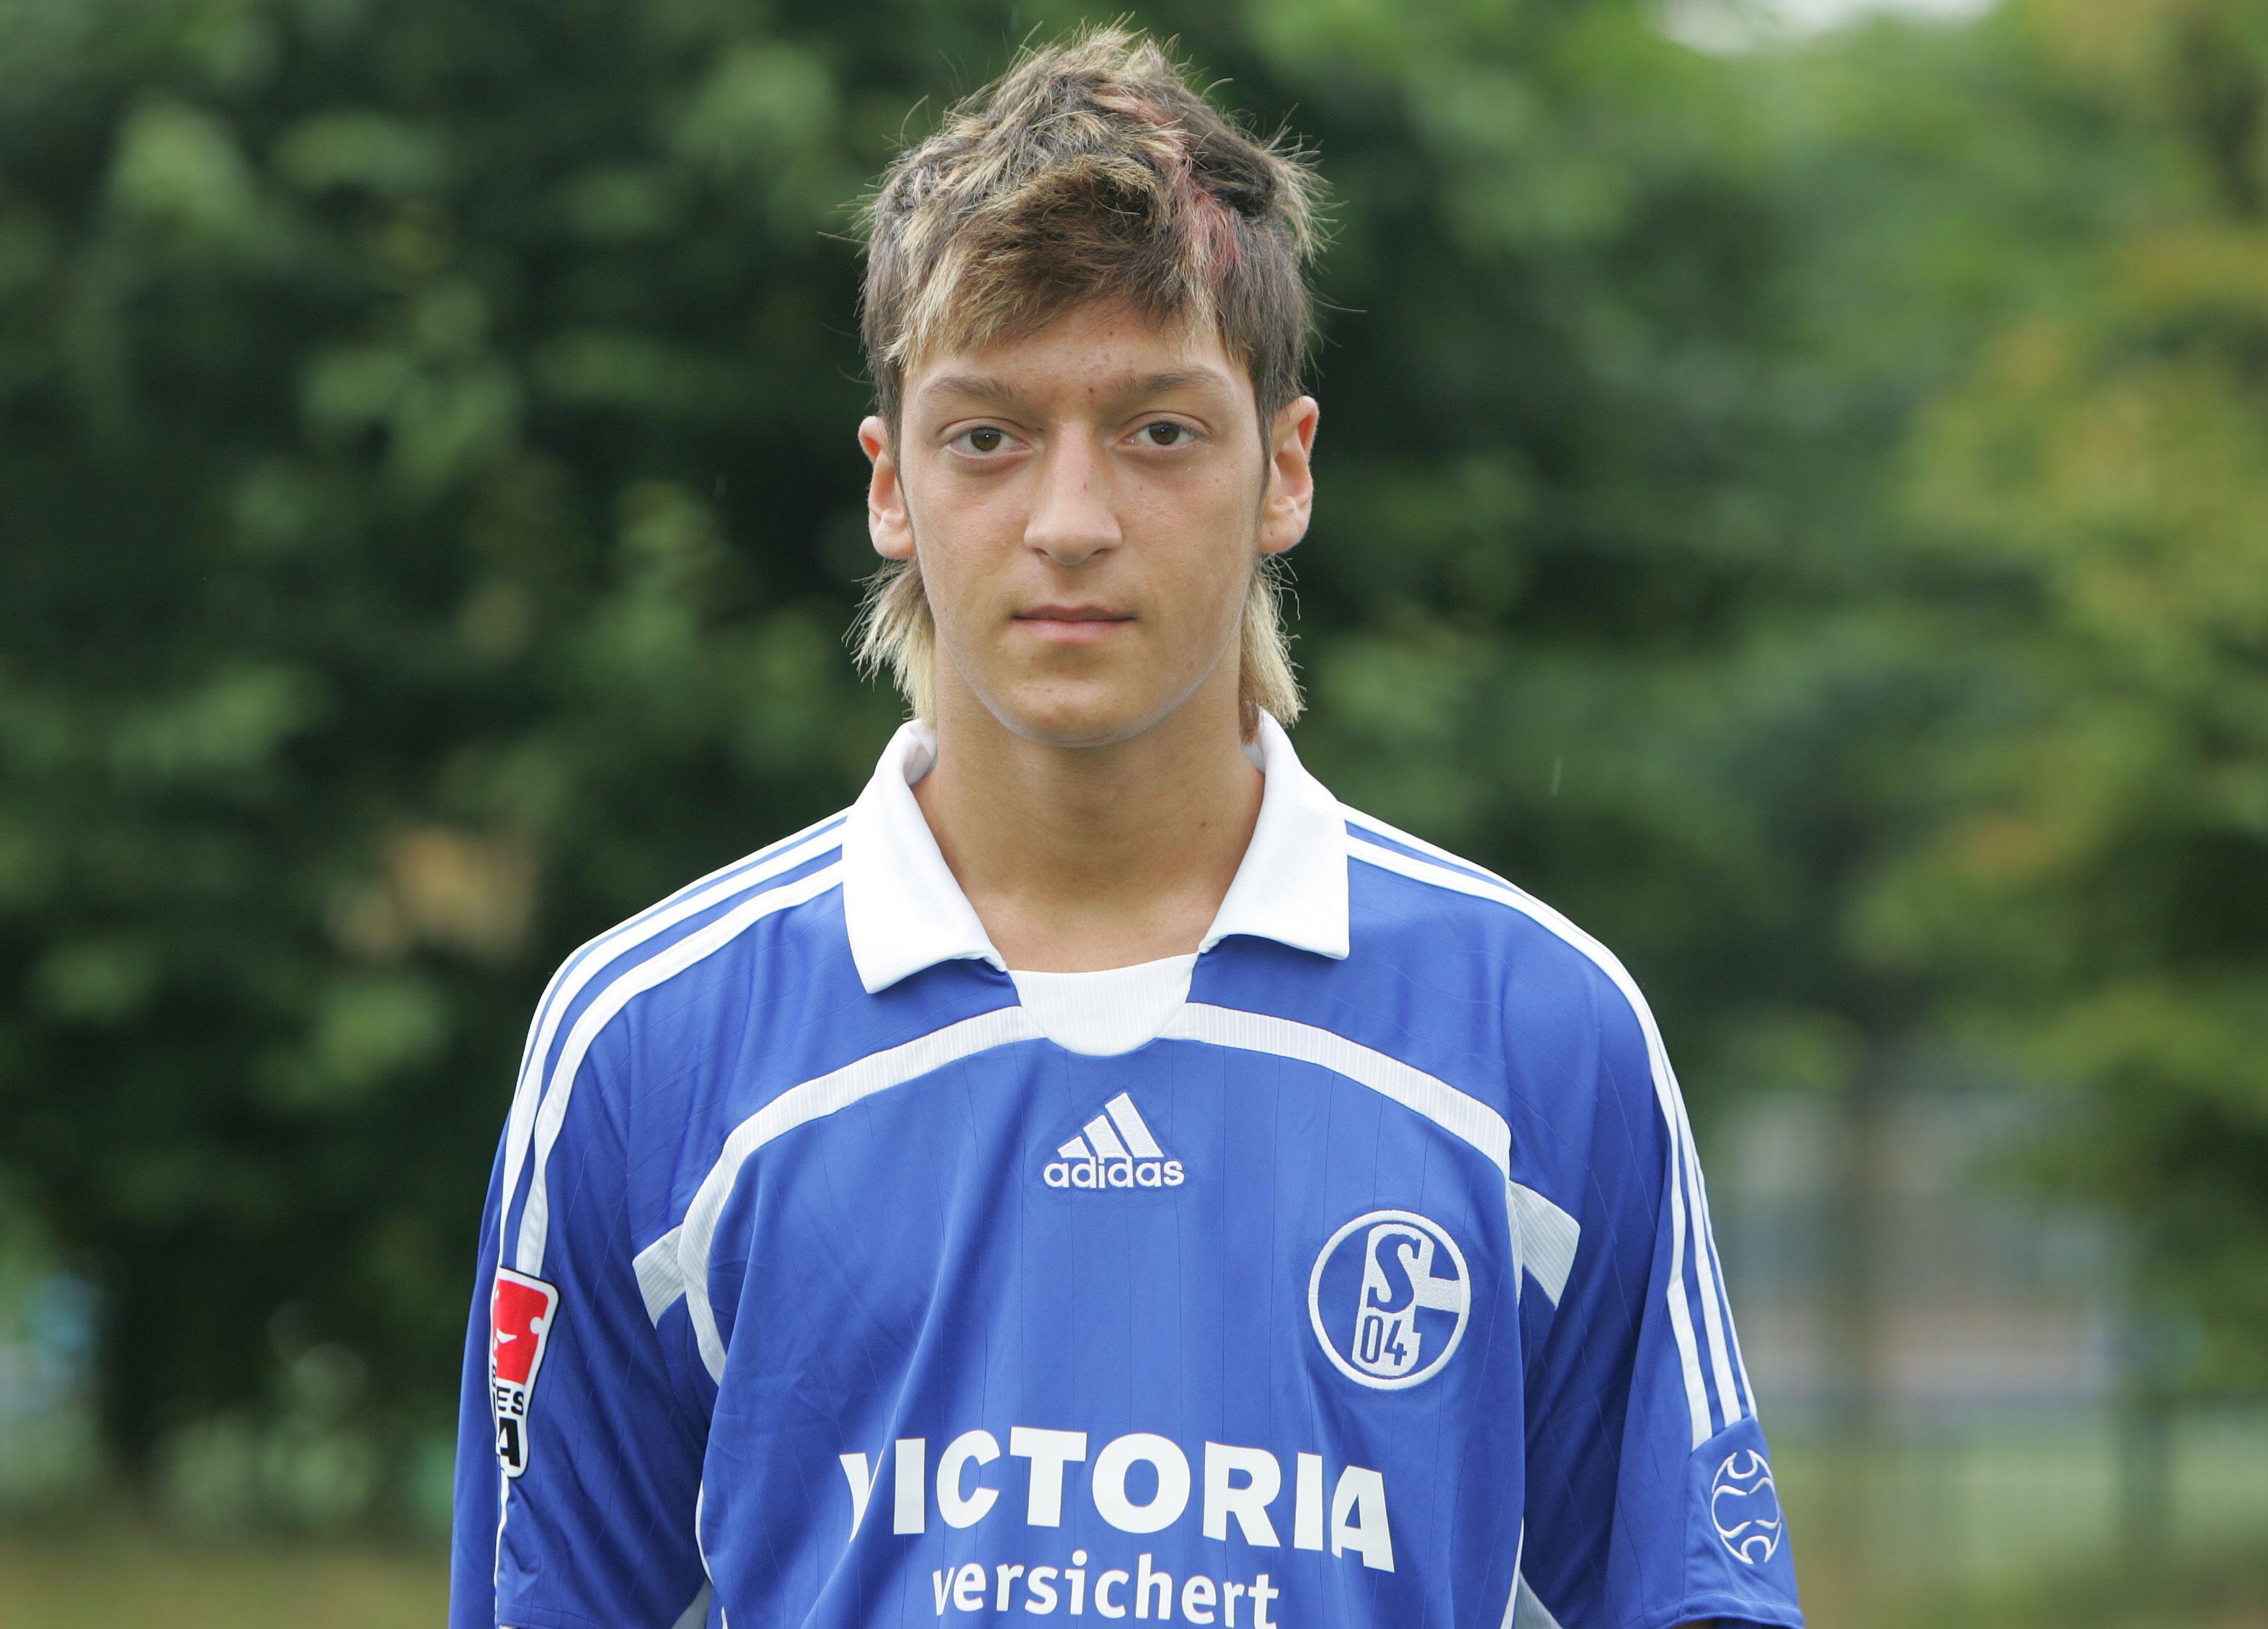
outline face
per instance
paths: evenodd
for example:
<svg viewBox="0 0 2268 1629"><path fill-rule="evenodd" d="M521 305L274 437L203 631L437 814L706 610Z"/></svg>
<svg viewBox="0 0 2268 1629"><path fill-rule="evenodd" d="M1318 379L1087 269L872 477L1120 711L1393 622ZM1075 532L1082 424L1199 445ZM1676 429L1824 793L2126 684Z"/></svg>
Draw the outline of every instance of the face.
<svg viewBox="0 0 2268 1629"><path fill-rule="evenodd" d="M875 416L861 424L860 440L872 462L869 526L877 551L895 560L917 557L938 632L937 709L941 720L972 702L1021 737L1057 745L1100 746L1137 736L1196 702L1235 711L1242 603L1259 556L1289 549L1306 532L1313 494L1308 460L1319 410L1303 396L1259 426L1249 376L1211 333L1163 329L1126 308L1093 305L1023 338L924 359L906 379L899 436Z"/></svg>

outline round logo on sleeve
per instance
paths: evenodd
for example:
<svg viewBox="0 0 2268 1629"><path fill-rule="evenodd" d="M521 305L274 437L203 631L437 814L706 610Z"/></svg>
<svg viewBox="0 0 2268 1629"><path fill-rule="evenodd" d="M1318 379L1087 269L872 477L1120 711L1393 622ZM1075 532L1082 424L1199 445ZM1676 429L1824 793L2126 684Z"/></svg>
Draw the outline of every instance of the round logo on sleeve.
<svg viewBox="0 0 2268 1629"><path fill-rule="evenodd" d="M1466 1328L1472 1301L1471 1274L1460 1247L1446 1229L1426 1217L1403 1210L1379 1210L1357 1217L1336 1231L1318 1253L1310 1277L1308 1304L1314 1332L1336 1368L1357 1383L1381 1390L1414 1387L1437 1374L1454 1353Z"/></svg>
<svg viewBox="0 0 2268 1629"><path fill-rule="evenodd" d="M1723 1462L1712 1478L1710 1502L1712 1522L1721 1541L1734 1557L1752 1566L1763 1566L1775 1553L1784 1531L1784 1521L1773 1477L1763 1456L1752 1450L1736 1450Z"/></svg>

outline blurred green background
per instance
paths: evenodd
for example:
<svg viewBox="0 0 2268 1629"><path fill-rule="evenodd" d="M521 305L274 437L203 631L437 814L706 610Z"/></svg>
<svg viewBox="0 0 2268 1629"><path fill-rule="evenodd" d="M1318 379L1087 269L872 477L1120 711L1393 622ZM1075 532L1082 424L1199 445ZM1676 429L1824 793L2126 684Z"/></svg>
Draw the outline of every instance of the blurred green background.
<svg viewBox="0 0 2268 1629"><path fill-rule="evenodd" d="M1815 1625L2268 1625L2268 7L2257 0L1160 0L1123 13L1181 42L1226 103L1307 140L1339 197L1326 262L1317 523L1296 557L1305 756L1342 797L1511 873L1615 946L1653 997L1687 1087ZM1034 36L1105 15L1060 4L761 0L0 0L0 1625L349 1625L438 1622L453 1390L479 1204L526 1021L549 968L580 940L685 881L849 800L898 713L851 672L841 636L865 572L850 204L894 150Z"/></svg>

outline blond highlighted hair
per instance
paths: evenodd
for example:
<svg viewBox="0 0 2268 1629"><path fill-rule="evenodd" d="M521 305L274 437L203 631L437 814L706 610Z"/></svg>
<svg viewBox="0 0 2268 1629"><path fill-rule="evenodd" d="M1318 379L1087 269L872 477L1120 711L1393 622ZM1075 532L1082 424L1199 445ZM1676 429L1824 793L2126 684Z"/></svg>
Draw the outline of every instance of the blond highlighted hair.
<svg viewBox="0 0 2268 1629"><path fill-rule="evenodd" d="M1317 247L1319 184L1306 156L1281 137L1262 141L1211 106L1158 43L1111 26L1023 53L1003 76L952 108L939 131L897 157L863 211L866 262L861 303L862 336L881 416L895 439L908 373L923 357L1022 336L1089 301L1124 302L1161 324L1211 327L1250 373L1262 431L1296 395L1314 323L1306 270ZM917 562L889 562L871 580L851 639L863 670L887 670L917 717L932 717L937 635ZM1288 726L1303 706L1281 617L1281 577L1276 557L1258 558L1241 617L1240 700L1248 738L1263 708Z"/></svg>

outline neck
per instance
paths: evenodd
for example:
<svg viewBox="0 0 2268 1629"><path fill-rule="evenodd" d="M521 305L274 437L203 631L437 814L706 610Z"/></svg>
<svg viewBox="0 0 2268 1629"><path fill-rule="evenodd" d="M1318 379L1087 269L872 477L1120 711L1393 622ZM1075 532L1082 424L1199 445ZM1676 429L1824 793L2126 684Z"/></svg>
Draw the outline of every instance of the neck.
<svg viewBox="0 0 2268 1629"><path fill-rule="evenodd" d="M1235 874L1256 827L1264 780L1241 750L1236 694L1209 683L1175 711L1137 736L1101 747L1065 747L1034 741L1007 729L970 694L939 695L937 765L915 785L915 795L948 866L1008 966L1027 971L1088 971L1196 952Z"/></svg>

